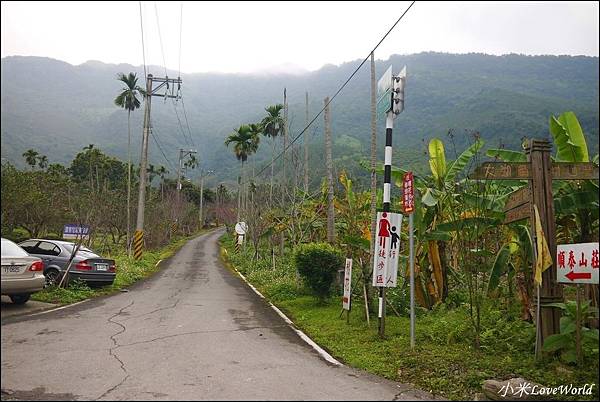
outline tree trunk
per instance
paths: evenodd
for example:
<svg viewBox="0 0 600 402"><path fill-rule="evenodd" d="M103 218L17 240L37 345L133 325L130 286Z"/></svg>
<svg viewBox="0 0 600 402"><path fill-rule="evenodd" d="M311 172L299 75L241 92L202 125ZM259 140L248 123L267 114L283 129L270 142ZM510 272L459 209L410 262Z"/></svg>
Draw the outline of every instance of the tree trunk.
<svg viewBox="0 0 600 402"><path fill-rule="evenodd" d="M324 101L326 106L324 115L325 125L325 137L326 157L328 184L328 198L327 221L327 240L329 243L333 243L335 239L334 218L334 206L333 202L334 196L333 171L332 152L332 145L330 121L330 114L329 97L326 97Z"/></svg>
<svg viewBox="0 0 600 402"><path fill-rule="evenodd" d="M275 143L275 137L271 137L272 145L272 150L271 171L270 185L269 202L269 208L271 208L273 204L272 198L273 194L273 183L274 167L274 163Z"/></svg>
<svg viewBox="0 0 600 402"><path fill-rule="evenodd" d="M131 142L130 121L130 112L128 109L128 169L127 167L128 172L127 193L127 225L126 246L127 254L129 257L131 253L130 242L130 210L131 188L131 161L130 146Z"/></svg>
<svg viewBox="0 0 600 402"><path fill-rule="evenodd" d="M241 161L241 168L240 175L238 178L238 199L237 218L236 223L239 222L240 222L240 218L241 198L241 175L243 171L243 161Z"/></svg>

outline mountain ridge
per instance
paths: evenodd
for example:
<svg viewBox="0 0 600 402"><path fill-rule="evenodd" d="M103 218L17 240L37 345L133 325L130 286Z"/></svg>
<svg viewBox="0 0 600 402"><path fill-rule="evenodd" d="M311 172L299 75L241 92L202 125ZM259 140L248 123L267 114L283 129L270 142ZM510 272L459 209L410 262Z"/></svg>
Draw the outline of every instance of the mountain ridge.
<svg viewBox="0 0 600 402"><path fill-rule="evenodd" d="M512 54L500 56L472 53L464 55L434 52L424 52L412 55L393 55L387 60L376 60L378 77L391 63L397 72L402 65L407 65L406 108L396 121L395 164L426 164L423 143L433 137L443 137L450 129L457 133L479 132L489 146L517 147L522 136L548 136L548 116L570 110L576 112L587 135L592 154L598 151L598 57L582 56L532 56ZM93 143L107 153L125 160L127 151L127 114L112 103L122 85L115 79L118 72L136 72L143 87L143 66L88 61L76 66L56 59L24 56L2 57L2 157L20 166L25 166L21 154L31 147L48 156L50 162L69 163L83 146ZM220 170L216 179L234 181L239 169L233 153L222 144L226 136L241 124L261 120L266 106L283 101L283 87L287 88L290 111L290 136L296 136L304 126L304 92L309 91L311 119L323 106L323 97L332 95L362 61L358 59L338 65L326 65L317 70L298 75L256 75L199 73L181 74L185 113L181 103L152 98L154 132L172 166L165 161L154 140L150 139L150 163L166 165L173 172L179 148L197 147L203 168ZM370 136L370 80L369 62L365 65L332 103L333 136L338 138L335 154L338 169L344 167L356 175L362 174L356 160L368 157ZM135 161L139 156L143 109L132 112L132 155ZM309 131L311 153L321 152L322 125L321 115ZM270 161L271 143L264 138L257 156L259 167ZM315 158L310 165L316 177L322 169L322 158ZM164 75L164 67L147 66L148 70L158 76ZM382 144L383 121L378 121L379 144ZM456 144L462 148L469 140L466 134ZM192 141L187 140L189 123ZM339 138L347 138L347 148ZM176 71L168 71L169 76L176 76Z"/></svg>

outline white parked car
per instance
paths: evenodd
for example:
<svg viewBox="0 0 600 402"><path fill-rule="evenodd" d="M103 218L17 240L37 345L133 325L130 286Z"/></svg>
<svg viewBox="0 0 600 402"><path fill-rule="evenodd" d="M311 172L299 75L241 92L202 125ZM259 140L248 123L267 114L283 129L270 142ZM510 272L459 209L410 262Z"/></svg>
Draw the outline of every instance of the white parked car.
<svg viewBox="0 0 600 402"><path fill-rule="evenodd" d="M5 238L1 238L1 269L0 273L1 281L1 294L9 296L13 303L18 304L25 304L29 299L31 294L43 289L45 284L44 269L44 262L39 258L31 256L19 246L13 242Z"/></svg>

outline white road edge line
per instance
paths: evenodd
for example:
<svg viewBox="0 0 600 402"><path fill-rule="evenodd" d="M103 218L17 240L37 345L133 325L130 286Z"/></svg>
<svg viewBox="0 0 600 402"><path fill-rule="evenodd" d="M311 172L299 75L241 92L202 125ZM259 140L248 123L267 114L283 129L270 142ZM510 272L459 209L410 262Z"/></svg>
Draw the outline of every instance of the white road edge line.
<svg viewBox="0 0 600 402"><path fill-rule="evenodd" d="M89 301L92 299L85 299L87 300L82 300L82 301L67 305L55 308L40 312L29 315L27 316L30 317L40 315L56 311L64 309L78 305Z"/></svg>
<svg viewBox="0 0 600 402"><path fill-rule="evenodd" d="M236 268L232 266L233 268L249 287L260 297L266 301L269 305L300 337L303 340L309 345L325 360L334 365L343 366L343 364L338 361L323 349L309 337L304 333L300 330L296 328L293 322L279 309L269 301L247 280L243 274L239 272Z"/></svg>

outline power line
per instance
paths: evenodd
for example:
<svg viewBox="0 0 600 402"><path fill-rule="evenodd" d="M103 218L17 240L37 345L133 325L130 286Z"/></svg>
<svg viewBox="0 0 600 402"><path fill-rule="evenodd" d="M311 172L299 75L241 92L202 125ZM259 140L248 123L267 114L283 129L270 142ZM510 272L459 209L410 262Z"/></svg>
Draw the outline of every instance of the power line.
<svg viewBox="0 0 600 402"><path fill-rule="evenodd" d="M172 98L172 102L173 108L175 112L177 119L179 125L180 131L183 137L185 142L187 145L191 145L190 141L187 138L185 134L185 130L183 129L183 125L181 121L176 107L175 102Z"/></svg>
<svg viewBox="0 0 600 402"><path fill-rule="evenodd" d="M178 71L179 71L178 75L180 78L181 74L181 56L182 36L182 17L183 3L181 3L180 6L180 32L179 51L179 67Z"/></svg>
<svg viewBox="0 0 600 402"><path fill-rule="evenodd" d="M143 21L142 10L142 6L141 1L139 2L140 18L141 33L142 45L143 56L144 74L144 80L146 80L147 75L146 68L145 49L144 38Z"/></svg>
<svg viewBox="0 0 600 402"><path fill-rule="evenodd" d="M195 145L193 141L192 135L188 121L185 106L182 94L181 96L182 106L183 108L184 116L186 123L190 140L191 141L193 146L195 147Z"/></svg>
<svg viewBox="0 0 600 402"><path fill-rule="evenodd" d="M154 134L154 130L156 129L158 133L158 131L154 124L151 124L152 130L151 128L150 132L157 146L170 168L174 170L174 166L168 158L167 158L165 153L158 139Z"/></svg>
<svg viewBox="0 0 600 402"><path fill-rule="evenodd" d="M308 124L284 149L281 153L257 173L256 176L260 175L263 172L279 159L305 132L316 120L323 112L325 109L335 98L351 80L370 57L371 53L375 51L391 32L415 3L415 1L413 1L377 44L370 52L344 83L330 99L314 117Z"/></svg>
<svg viewBox="0 0 600 402"><path fill-rule="evenodd" d="M159 16L156 2L154 2L156 18L158 31L160 44L162 57L163 59L163 64L165 71L165 76L168 76L167 71L165 58L161 34L159 20Z"/></svg>

